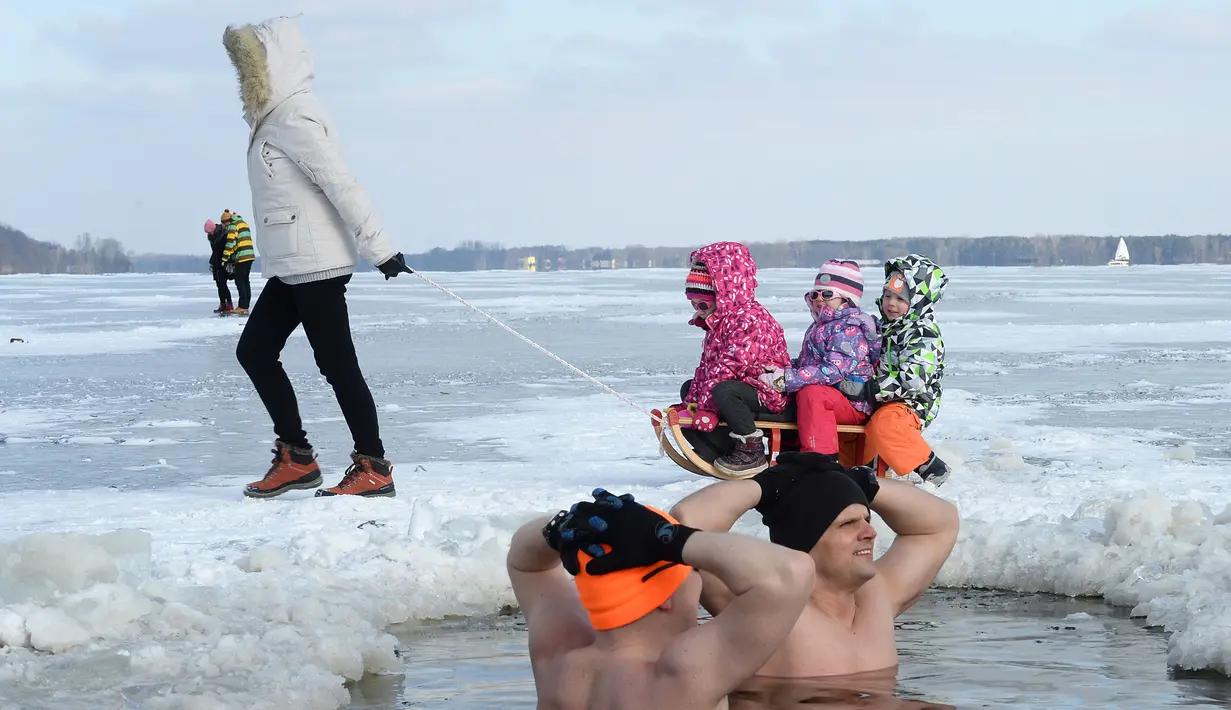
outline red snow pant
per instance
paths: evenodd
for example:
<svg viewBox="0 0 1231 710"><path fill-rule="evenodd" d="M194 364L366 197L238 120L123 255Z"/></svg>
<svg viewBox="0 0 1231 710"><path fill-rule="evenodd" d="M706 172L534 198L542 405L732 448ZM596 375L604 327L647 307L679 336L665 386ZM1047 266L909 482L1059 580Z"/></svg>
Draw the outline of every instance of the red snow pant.
<svg viewBox="0 0 1231 710"><path fill-rule="evenodd" d="M893 402L879 407L873 414L866 426L865 442L862 455L865 465L879 455L878 475L884 475L886 468L891 468L898 476L905 476L924 464L931 454L931 448L923 438L920 419L909 406L901 402Z"/></svg>
<svg viewBox="0 0 1231 710"><path fill-rule="evenodd" d="M843 393L832 386L815 384L806 386L796 392L797 422L801 451L835 455L839 453L839 441L837 425L857 425L865 422L868 416L857 410Z"/></svg>

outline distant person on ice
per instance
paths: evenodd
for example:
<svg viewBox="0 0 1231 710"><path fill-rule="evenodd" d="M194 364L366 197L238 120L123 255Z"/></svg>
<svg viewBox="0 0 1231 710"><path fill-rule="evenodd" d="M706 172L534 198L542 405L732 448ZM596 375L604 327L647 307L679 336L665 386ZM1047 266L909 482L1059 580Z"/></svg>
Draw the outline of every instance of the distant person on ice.
<svg viewBox="0 0 1231 710"><path fill-rule="evenodd" d="M881 324L883 353L877 365L874 381L876 409L866 426L865 463L879 455L881 469L887 467L902 476L914 473L938 486L950 475L948 467L924 440L922 432L935 418L939 410L945 359L944 343L934 316L934 307L942 298L949 277L934 262L918 254L888 260L884 266L886 277L881 298L877 300L883 320Z"/></svg>
<svg viewBox="0 0 1231 710"><path fill-rule="evenodd" d="M782 327L756 299L756 265L747 247L737 242L719 242L699 249L690 254L691 269L686 279L685 294L695 313L689 323L705 331L700 362L692 378L681 387L682 404L695 405L692 428L684 432L695 450L718 470L729 475L751 475L768 467L762 431L755 426L757 412L782 413L789 403L786 395L759 378L767 369L788 367L791 363ZM730 427L726 432L715 431L720 418Z"/></svg>
<svg viewBox="0 0 1231 710"><path fill-rule="evenodd" d="M221 214L221 224L226 227L226 238L221 256L221 260L227 273L236 280L239 299L239 306L230 311L236 315L247 315L251 299L250 274L256 255L254 249L249 226L240 215L233 213L228 209Z"/></svg>
<svg viewBox="0 0 1231 710"><path fill-rule="evenodd" d="M220 303L218 308L212 312L217 313L230 313L233 308L233 303L227 282L229 275L222 262L222 254L225 246L227 230L225 225L217 224L211 219L207 219L204 225L204 229L211 248L211 255L209 261L212 276L216 284Z"/></svg>
<svg viewBox="0 0 1231 710"><path fill-rule="evenodd" d="M335 127L313 91L314 67L309 47L292 20L280 17L257 24L226 28L222 41L238 75L245 119L251 128L247 162L262 274L268 278L237 345L237 356L271 416L277 437L272 465L263 479L247 486L245 495L262 498L321 485L321 473L303 427L294 391L278 356L291 334L301 323L321 373L332 386L355 443L350 466L337 486L317 491L316 495L395 496L391 462L386 460L374 401L361 371L351 334L345 293L360 253L389 278L409 269L390 243L368 198L345 163Z"/></svg>

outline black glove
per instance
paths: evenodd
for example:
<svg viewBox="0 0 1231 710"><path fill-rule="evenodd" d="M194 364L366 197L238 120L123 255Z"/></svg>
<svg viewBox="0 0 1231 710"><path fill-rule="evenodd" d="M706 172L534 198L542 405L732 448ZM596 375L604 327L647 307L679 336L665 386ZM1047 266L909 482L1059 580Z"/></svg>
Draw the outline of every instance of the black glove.
<svg viewBox="0 0 1231 710"><path fill-rule="evenodd" d="M832 457L814 452L785 452L778 456L775 465L752 478L761 488L761 499L754 509L764 516L770 513L798 476L824 470L846 472Z"/></svg>
<svg viewBox="0 0 1231 710"><path fill-rule="evenodd" d="M561 536L563 523L570 518L568 512L561 510L547 523L541 528L541 532L548 546L552 549L558 552L561 550L562 543Z"/></svg>
<svg viewBox="0 0 1231 710"><path fill-rule="evenodd" d="M562 564L569 573L576 576L580 569L577 553L578 546L571 541L575 534L571 526L577 506L575 504L571 511L560 511L547 523L542 527L541 532L548 546L560 554Z"/></svg>
<svg viewBox="0 0 1231 710"><path fill-rule="evenodd" d="M404 255L399 252L384 262L378 265L378 269L384 274L386 280L395 277L400 273L404 272L413 274L414 272L411 268L406 265Z"/></svg>
<svg viewBox="0 0 1231 710"><path fill-rule="evenodd" d="M795 480L797 473L789 467L783 467L779 463L752 477L752 481L758 484L761 490L761 497L754 509L763 516L767 515L775 508L783 493Z"/></svg>
<svg viewBox="0 0 1231 710"><path fill-rule="evenodd" d="M845 469L844 473L854 481L861 489L864 493L870 505L875 497L879 490L879 480L874 469L867 466L857 466L849 469Z"/></svg>
<svg viewBox="0 0 1231 710"><path fill-rule="evenodd" d="M594 558L606 553L594 538L607 530L607 523L600 516L606 509L593 502L582 501L574 504L569 511L560 511L540 530L548 546L560 554L562 564L569 573L575 576L581 571L577 552L584 550ZM632 495L626 494L630 501Z"/></svg>
<svg viewBox="0 0 1231 710"><path fill-rule="evenodd" d="M863 395L864 401L870 405L875 409L877 405L877 396L879 392L879 383L875 376L866 381Z"/></svg>
<svg viewBox="0 0 1231 710"><path fill-rule="evenodd" d="M587 573L597 575L664 562L683 563L682 550L688 538L699 530L685 525L672 523L661 515L637 502L631 494L616 496L598 487L593 491L594 503L582 502L575 507L572 520L563 526L571 532L565 546L584 550L594 558L586 566ZM609 545L611 551L603 551L599 544Z"/></svg>

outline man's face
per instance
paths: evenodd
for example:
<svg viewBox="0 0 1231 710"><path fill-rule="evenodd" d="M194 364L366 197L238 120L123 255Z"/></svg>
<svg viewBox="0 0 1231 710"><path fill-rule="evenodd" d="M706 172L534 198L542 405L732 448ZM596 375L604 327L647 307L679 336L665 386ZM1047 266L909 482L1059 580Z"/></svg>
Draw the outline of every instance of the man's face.
<svg viewBox="0 0 1231 710"><path fill-rule="evenodd" d="M811 552L817 563L818 572L839 587L855 589L874 577L877 572L872 553L877 534L870 522L870 510L862 504L857 503L847 506L829 526Z"/></svg>

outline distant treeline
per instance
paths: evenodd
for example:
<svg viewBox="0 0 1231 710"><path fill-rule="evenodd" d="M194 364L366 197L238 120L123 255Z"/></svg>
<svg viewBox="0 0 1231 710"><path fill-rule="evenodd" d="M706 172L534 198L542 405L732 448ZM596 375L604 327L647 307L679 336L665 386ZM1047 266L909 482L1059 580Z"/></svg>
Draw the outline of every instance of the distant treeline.
<svg viewBox="0 0 1231 710"><path fill-rule="evenodd" d="M791 267L814 268L829 258L842 257L873 263L911 252L927 255L942 265L1009 266L1104 265L1114 254L1119 237L1059 235L1026 237L917 237L855 241L809 241L746 242L760 268ZM703 244L686 247L648 247L636 245L618 249L541 246L506 248L499 244L468 240L451 249L438 248L407 256L408 265L426 271L514 270L527 268L532 260L537 271L645 268L686 268L689 252ZM0 273L208 273L208 255L133 254L125 251L116 239L93 239L88 233L79 236L72 250L53 243L35 241L19 231L0 224ZM1124 236L1133 264L1231 263L1231 234L1184 236ZM374 268L362 259L358 268L363 272ZM259 256L253 270L260 272Z"/></svg>
<svg viewBox="0 0 1231 710"><path fill-rule="evenodd" d="M108 238L96 239L87 233L78 236L72 249L58 244L33 240L23 233L0 223L0 274L25 273L67 273L86 274L123 273L132 270L132 261L118 240Z"/></svg>
<svg viewBox="0 0 1231 710"><path fill-rule="evenodd" d="M1114 255L1119 238L1075 235L1024 237L918 237L856 241L810 241L746 242L760 268L791 267L816 267L829 258L842 257L875 263L910 252L927 255L942 265L1007 266L1105 265ZM637 268L686 268L689 252L703 244L687 247L648 247L637 245L619 249L571 249L561 246L545 246L506 248L497 243L465 242L452 249L437 249L407 257L408 265L428 271L464 271L525 268L532 256L535 270ZM1231 263L1231 235L1171 236L1125 236L1133 264Z"/></svg>

